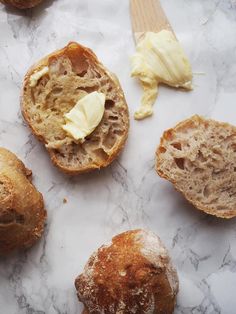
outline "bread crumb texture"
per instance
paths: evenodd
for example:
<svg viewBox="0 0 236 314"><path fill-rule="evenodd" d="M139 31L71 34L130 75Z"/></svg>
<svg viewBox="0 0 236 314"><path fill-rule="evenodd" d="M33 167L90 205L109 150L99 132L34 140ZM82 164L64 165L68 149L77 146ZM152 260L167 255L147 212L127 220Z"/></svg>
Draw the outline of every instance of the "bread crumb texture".
<svg viewBox="0 0 236 314"><path fill-rule="evenodd" d="M128 109L123 92L116 77L112 74L99 62L97 58L91 50L76 43L71 43L64 48L51 54L40 61L29 70L25 77L22 95L22 112L33 132L45 145L49 153L54 164L64 171L71 174L76 174L107 166L116 158L123 147L127 137L129 125L129 118ZM69 112L81 98L94 91L106 94L105 111L102 120L95 130L87 137L83 143L78 142L70 136L62 128L66 121L64 115ZM48 67L50 71L38 79L36 86L30 88L30 76L44 67Z"/></svg>
<svg viewBox="0 0 236 314"><path fill-rule="evenodd" d="M0 148L0 255L5 255L17 249L26 248L34 244L41 236L43 232L46 215L42 196L31 183L31 171L27 169L21 161L12 153L4 148Z"/></svg>
<svg viewBox="0 0 236 314"><path fill-rule="evenodd" d="M158 174L162 177L172 182L177 190L183 193L187 200L191 202L197 208L209 214L224 218L231 218L236 216L236 127L229 124L207 119L196 115L178 124L173 128L165 131L162 137L156 153L156 169Z"/></svg>
<svg viewBox="0 0 236 314"><path fill-rule="evenodd" d="M79 300L84 303L85 309L85 313L144 313L168 314L173 313L175 305L175 301L178 290L178 279L176 271L173 267L167 251L157 236L150 232L142 230L134 230L120 234L113 238L111 244L102 246L98 251L93 254L86 265L83 273L76 279L75 283Z"/></svg>

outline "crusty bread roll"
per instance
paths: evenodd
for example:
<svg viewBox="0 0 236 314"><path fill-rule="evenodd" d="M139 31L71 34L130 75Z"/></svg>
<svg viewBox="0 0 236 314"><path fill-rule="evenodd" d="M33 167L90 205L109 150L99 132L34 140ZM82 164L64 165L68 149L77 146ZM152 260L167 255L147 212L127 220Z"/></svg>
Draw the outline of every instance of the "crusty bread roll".
<svg viewBox="0 0 236 314"><path fill-rule="evenodd" d="M44 204L42 196L30 182L31 175L31 171L27 169L21 161L12 153L4 148L0 148L0 255L4 255L10 253L14 250L17 249L30 247L35 241L41 237L44 228L44 224L46 216L46 212L44 209Z"/></svg>
<svg viewBox="0 0 236 314"><path fill-rule="evenodd" d="M104 167L110 164L118 155L125 143L128 134L129 122L128 110L124 95L117 78L112 74L100 63L95 55L91 50L76 43L69 43L66 47L47 56L32 67L25 76L22 98L22 112L32 131L45 145L54 164L61 170L69 174L77 174ZM102 120L96 128L90 135L86 137L84 143L78 143L63 130L62 126L65 122L64 114L69 112L75 105L77 101L89 93L94 91L102 92L106 95L105 110ZM49 73L40 78L36 86L30 87L30 78L32 73L42 70L46 65L49 69Z"/></svg>
<svg viewBox="0 0 236 314"><path fill-rule="evenodd" d="M14 6L20 9L26 9L34 7L43 1L44 0L0 0L1 3Z"/></svg>
<svg viewBox="0 0 236 314"><path fill-rule="evenodd" d="M132 313L169 314L173 313L175 305L178 288L178 279L176 271L173 267L167 251L157 236L151 232L142 230L134 230L125 232L114 237L109 245L105 245L98 249L90 258L85 267L84 271L75 281L78 297L85 307L84 314L93 314L103 313L110 314L121 313L128 314Z"/></svg>
<svg viewBox="0 0 236 314"><path fill-rule="evenodd" d="M224 218L231 218L236 216L236 127L229 124L206 119L196 115L178 124L173 128L165 131L162 137L156 153L156 169L158 174L162 177L172 182L177 190L183 193L187 200L192 203L195 207L209 214Z"/></svg>

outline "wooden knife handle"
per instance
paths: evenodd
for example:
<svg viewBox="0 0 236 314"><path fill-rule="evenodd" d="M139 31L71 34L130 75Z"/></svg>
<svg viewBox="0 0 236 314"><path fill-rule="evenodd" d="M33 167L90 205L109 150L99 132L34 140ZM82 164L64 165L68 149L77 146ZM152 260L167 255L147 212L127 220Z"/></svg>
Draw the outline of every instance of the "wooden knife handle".
<svg viewBox="0 0 236 314"><path fill-rule="evenodd" d="M148 31L154 32L158 32L164 29L169 30L173 32L172 28L162 8L161 4L159 0L130 0L130 7L132 23L133 31L136 40L143 34Z"/></svg>

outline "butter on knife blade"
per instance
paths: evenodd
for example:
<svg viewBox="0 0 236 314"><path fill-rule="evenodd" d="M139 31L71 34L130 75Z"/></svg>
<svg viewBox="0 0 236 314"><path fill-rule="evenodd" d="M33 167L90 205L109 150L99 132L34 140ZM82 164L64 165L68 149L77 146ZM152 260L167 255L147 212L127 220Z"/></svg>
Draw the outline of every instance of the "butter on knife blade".
<svg viewBox="0 0 236 314"><path fill-rule="evenodd" d="M135 119L143 119L153 114L153 105L156 100L158 92L158 84L163 83L176 88L180 87L188 90L192 90L192 71L190 63L185 53L180 44L177 40L169 22L158 0L145 0L145 4L143 0L131 0L131 13L134 36L137 42L137 50L131 60L131 76L139 78L144 90L140 108L135 112Z"/></svg>

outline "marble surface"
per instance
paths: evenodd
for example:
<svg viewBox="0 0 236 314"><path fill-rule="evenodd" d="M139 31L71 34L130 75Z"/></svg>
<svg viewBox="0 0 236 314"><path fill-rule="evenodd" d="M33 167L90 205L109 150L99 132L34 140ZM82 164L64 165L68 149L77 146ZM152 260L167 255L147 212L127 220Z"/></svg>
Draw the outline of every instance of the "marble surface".
<svg viewBox="0 0 236 314"><path fill-rule="evenodd" d="M180 287L175 314L210 314L217 313L236 314L235 288L236 284L236 219L225 221L204 214L196 210L179 195L170 184L156 175L154 168L154 153L163 130L196 113L236 124L235 104L236 92L236 0L162 0L163 6L193 66L195 90L188 93L161 86L159 97L156 103L153 117L140 122L134 121L132 117L139 103L142 91L138 83L129 76L129 59L135 48L131 31L128 0L60 0L46 1L35 9L24 12L0 6L0 144L16 153L33 171L35 184L44 196L48 214L46 230L41 241L27 252L0 259L0 314L70 314L81 313L82 306L77 300L74 287L74 279L82 270L87 259L96 248L116 234L127 229L142 227L151 229L160 236L168 248L179 273ZM66 177L53 167L42 145L36 141L23 121L20 111L19 98L23 76L30 65L46 54L67 44L72 39L92 48L104 64L118 75L125 92L131 115L131 126L128 142L120 158L107 169L75 178ZM62 203L64 198L68 200L67 204Z"/></svg>

